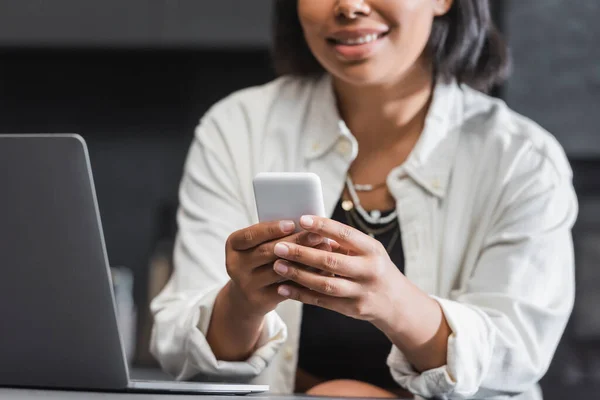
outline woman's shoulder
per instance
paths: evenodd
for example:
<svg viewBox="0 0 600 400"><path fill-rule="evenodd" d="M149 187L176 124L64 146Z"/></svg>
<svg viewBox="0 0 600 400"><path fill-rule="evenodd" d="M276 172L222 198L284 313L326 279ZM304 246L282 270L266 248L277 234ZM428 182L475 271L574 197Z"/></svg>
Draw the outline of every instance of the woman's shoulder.
<svg viewBox="0 0 600 400"><path fill-rule="evenodd" d="M530 156L549 163L557 174L571 176L572 172L568 159L562 146L552 134L538 123L514 110L503 100L462 85L461 89L463 101L462 106L461 130L465 140L472 142L483 151L478 154L492 153L505 162L516 161L523 156Z"/></svg>
<svg viewBox="0 0 600 400"><path fill-rule="evenodd" d="M253 162L262 163L268 162L279 153L273 149L281 147L290 148L302 134L303 124L307 111L322 85L321 80L315 79L304 79L285 76L265 84L246 88L232 93L216 103L201 117L194 134L196 144L221 158L229 158L242 170L254 167Z"/></svg>

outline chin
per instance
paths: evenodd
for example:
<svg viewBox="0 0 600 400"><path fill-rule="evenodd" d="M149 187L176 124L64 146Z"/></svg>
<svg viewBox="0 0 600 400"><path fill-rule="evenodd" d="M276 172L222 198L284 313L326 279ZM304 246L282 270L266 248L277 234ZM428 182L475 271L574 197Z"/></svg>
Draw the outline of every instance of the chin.
<svg viewBox="0 0 600 400"><path fill-rule="evenodd" d="M381 85L396 80L398 76L397 72L392 69L370 62L362 62L330 69L329 70L330 74L342 82L355 86L370 86ZM391 69L394 73L390 73Z"/></svg>

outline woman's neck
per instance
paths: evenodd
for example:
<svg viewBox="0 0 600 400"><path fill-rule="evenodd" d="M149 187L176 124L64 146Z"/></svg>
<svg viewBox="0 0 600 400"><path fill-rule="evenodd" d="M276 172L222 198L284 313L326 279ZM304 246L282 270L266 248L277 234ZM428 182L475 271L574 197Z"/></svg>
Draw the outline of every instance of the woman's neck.
<svg viewBox="0 0 600 400"><path fill-rule="evenodd" d="M404 141L415 143L423 128L433 89L433 74L429 68L417 65L414 69L394 82L379 85L367 86L355 86L334 78L334 84L340 113L347 125L361 145L361 150L368 150L368 147L378 148Z"/></svg>

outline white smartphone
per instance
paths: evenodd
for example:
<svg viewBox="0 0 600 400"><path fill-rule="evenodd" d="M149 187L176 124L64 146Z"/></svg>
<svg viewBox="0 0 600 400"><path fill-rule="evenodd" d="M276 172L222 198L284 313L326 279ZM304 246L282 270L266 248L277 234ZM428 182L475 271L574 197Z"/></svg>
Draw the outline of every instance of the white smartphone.
<svg viewBox="0 0 600 400"><path fill-rule="evenodd" d="M312 215L326 217L320 177L313 173L286 173L260 173L253 180L255 198L259 221L263 222L281 220L293 220L296 224L296 231L300 231L299 218L304 215Z"/></svg>

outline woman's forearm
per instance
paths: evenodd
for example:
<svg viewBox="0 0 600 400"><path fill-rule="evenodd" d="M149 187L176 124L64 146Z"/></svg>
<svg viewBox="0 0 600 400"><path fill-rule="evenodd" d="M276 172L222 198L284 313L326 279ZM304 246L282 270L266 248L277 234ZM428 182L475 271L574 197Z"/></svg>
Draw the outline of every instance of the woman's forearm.
<svg viewBox="0 0 600 400"><path fill-rule="evenodd" d="M447 364L447 353L448 339L452 332L439 303L411 283L406 279L406 286L401 292L402 299L398 299L400 306L395 308L401 310L396 317L383 326L379 327L402 352L417 371L421 372L437 368Z"/></svg>
<svg viewBox="0 0 600 400"><path fill-rule="evenodd" d="M244 311L242 299L239 299L232 287L232 283L228 282L220 292L217 297L214 306L208 331L206 336L209 344L217 359L223 361L244 361L249 358L256 346L261 334L264 316L253 315Z"/></svg>

